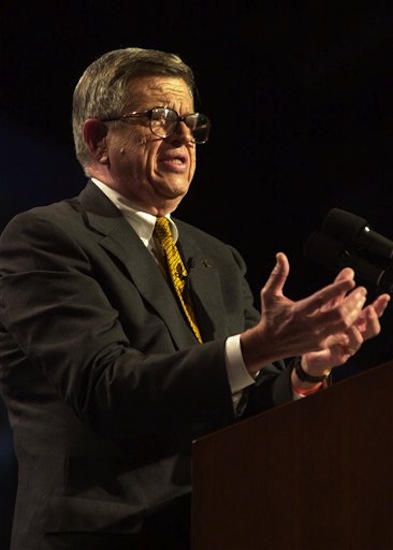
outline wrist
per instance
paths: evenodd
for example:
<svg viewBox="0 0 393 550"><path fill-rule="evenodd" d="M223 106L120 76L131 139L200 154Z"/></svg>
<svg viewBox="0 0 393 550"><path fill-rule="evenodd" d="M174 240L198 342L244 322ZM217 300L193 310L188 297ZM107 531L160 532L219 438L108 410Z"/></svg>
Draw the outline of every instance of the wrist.
<svg viewBox="0 0 393 550"><path fill-rule="evenodd" d="M300 358L295 361L294 367L293 367L297 377L301 382L307 382L312 384L316 384L325 382L329 378L331 371L330 369L325 370L322 374L310 374L304 367L303 362L304 361Z"/></svg>
<svg viewBox="0 0 393 550"><path fill-rule="evenodd" d="M250 375L255 378L263 366L269 363L270 359L267 349L266 343L260 333L254 327L240 334L240 343L243 360L247 370Z"/></svg>
<svg viewBox="0 0 393 550"><path fill-rule="evenodd" d="M305 397L313 394L317 392L322 388L324 387L324 383L322 381L311 387L307 388L302 388L297 386L292 383L291 385L292 391L299 395L300 396Z"/></svg>

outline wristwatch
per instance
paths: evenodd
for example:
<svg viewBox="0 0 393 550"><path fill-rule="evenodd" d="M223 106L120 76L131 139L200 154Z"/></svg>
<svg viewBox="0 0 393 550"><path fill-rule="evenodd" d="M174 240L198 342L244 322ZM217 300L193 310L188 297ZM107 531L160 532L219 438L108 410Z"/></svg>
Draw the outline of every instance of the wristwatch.
<svg viewBox="0 0 393 550"><path fill-rule="evenodd" d="M325 381L329 376L330 374L330 370L328 373L318 376L311 375L304 371L303 367L302 369L301 361L297 360L294 367L296 374L301 381L306 382L313 383L317 383Z"/></svg>

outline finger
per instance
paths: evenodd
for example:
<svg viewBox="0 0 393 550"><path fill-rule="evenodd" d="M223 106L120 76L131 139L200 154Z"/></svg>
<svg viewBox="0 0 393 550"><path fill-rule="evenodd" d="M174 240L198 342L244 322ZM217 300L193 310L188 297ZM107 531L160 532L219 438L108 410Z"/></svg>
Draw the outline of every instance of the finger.
<svg viewBox="0 0 393 550"><path fill-rule="evenodd" d="M345 355L351 356L355 354L360 348L363 343L364 339L360 331L356 327L355 325L352 325L347 331L348 340L346 344L342 346L342 353Z"/></svg>
<svg viewBox="0 0 393 550"><path fill-rule="evenodd" d="M307 355L307 361L309 365L311 365L315 372L321 371L321 369L331 369L347 362L349 358L357 352L363 343L363 338L357 329L352 326L346 333L342 333L330 336L325 340L326 348L318 352L312 352Z"/></svg>
<svg viewBox="0 0 393 550"><path fill-rule="evenodd" d="M356 325L363 335L364 339L368 339L379 334L381 327L379 319L381 318L390 300L390 296L387 294L380 296L371 304L364 308L356 322Z"/></svg>
<svg viewBox="0 0 393 550"><path fill-rule="evenodd" d="M336 306L337 303L343 300L343 298L348 292L354 288L355 283L352 278L345 278L335 282L327 286L308 297L302 300L298 303L302 310L307 315L311 315L323 309L329 311Z"/></svg>
<svg viewBox="0 0 393 550"><path fill-rule="evenodd" d="M353 269L348 267L345 267L339 272L335 279L335 282L345 279L352 279L353 281L355 273Z"/></svg>
<svg viewBox="0 0 393 550"><path fill-rule="evenodd" d="M262 290L263 295L269 294L273 296L283 295L283 289L289 273L289 263L287 258L284 253L279 252L276 256L276 263L267 281Z"/></svg>
<svg viewBox="0 0 393 550"><path fill-rule="evenodd" d="M346 332L348 342L334 345L331 348L331 368L341 365L347 362L349 358L356 354L360 348L364 340L359 332L353 324Z"/></svg>
<svg viewBox="0 0 393 550"><path fill-rule="evenodd" d="M314 331L319 334L319 338L325 338L331 335L346 331L351 325L359 320L366 298L366 289L362 287L358 287L353 291L343 300L337 305L327 310L323 309L311 316Z"/></svg>
<svg viewBox="0 0 393 550"><path fill-rule="evenodd" d="M354 281L354 272L353 270L349 268L344 268L346 269L341 270L339 274L337 276L334 281L337 282L346 280L350 280ZM347 291L346 291L339 294L323 306L321 307L325 310L327 310L333 307L339 303L344 299L347 292Z"/></svg>
<svg viewBox="0 0 393 550"><path fill-rule="evenodd" d="M356 324L357 329L361 332L364 340L371 338L380 333L381 327L379 320L379 316L373 306L369 306L363 310L361 315L357 321Z"/></svg>
<svg viewBox="0 0 393 550"><path fill-rule="evenodd" d="M325 342L325 346L321 350L309 352L303 356L310 368L309 371L318 374L331 369L345 361L349 357L345 358L343 355L343 348L347 345L349 340L347 334L341 333L328 337Z"/></svg>
<svg viewBox="0 0 393 550"><path fill-rule="evenodd" d="M389 294L385 293L377 297L377 298L373 303L372 305L378 317L381 317L386 309L389 303L391 298Z"/></svg>
<svg viewBox="0 0 393 550"><path fill-rule="evenodd" d="M352 268L346 267L339 272L334 281L334 282L338 282L340 281L349 279L354 281L354 276L355 274L353 269ZM343 299L345 295L345 293L341 293L343 294L339 295L331 301L331 306L335 305L340 302L339 301ZM329 308L329 305L325 306Z"/></svg>

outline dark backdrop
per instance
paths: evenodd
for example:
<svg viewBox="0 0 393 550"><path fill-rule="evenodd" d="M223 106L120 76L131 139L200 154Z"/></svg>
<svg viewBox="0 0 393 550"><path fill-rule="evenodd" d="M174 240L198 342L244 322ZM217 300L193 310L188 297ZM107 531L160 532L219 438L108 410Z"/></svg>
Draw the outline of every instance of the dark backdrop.
<svg viewBox="0 0 393 550"><path fill-rule="evenodd" d="M125 2L58 1L50 8L47 2L3 2L0 14L1 59L0 148L1 162L0 227L18 211L78 193L85 181L73 154L70 119L72 91L84 67L107 50L133 45L175 51L194 68L201 94L200 110L210 115L214 124L210 142L198 149L199 165L191 190L176 214L238 247L249 265L249 281L256 295L272 268L276 250L286 251L291 263L291 273L285 289L288 295L298 299L331 280L332 274L303 258L303 245L309 233L318 227L331 207L344 208L367 219L375 230L393 238L390 203L392 174L393 8L391 1L348 2L333 0L226 2L222 7L213 2ZM340 371L343 377L393 357L390 335L393 314L387 311L382 336L367 345L355 361ZM16 469L8 426L4 419L0 434L1 509L10 510ZM4 533L0 548L6 548L10 521L0 521ZM371 297L376 290L368 284Z"/></svg>

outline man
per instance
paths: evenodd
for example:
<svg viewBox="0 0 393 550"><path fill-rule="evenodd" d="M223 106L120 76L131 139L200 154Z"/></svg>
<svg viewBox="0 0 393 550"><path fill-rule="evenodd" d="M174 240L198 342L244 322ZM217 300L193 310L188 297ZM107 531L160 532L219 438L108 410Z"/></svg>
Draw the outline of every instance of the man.
<svg viewBox="0 0 393 550"><path fill-rule="evenodd" d="M238 252L215 238L171 216L189 189L196 168L196 146L207 141L211 121L194 110L195 85L191 69L173 54L130 47L105 54L86 69L74 92L73 121L76 154L90 180L79 197L18 215L5 229L1 238L1 364L2 393L9 413L19 466L19 482L12 542L12 550L150 548L189 549L190 459L192 440L252 414L323 389L332 368L342 364L380 330L379 320L390 298L385 294L366 307L366 290L355 286L353 270L344 268L334 283L296 303L282 294L289 269L287 257L278 252L276 265L261 293L262 316L253 306L253 299L244 277L245 265ZM292 357L291 368L281 359ZM173 266L175 283L170 280Z"/></svg>

